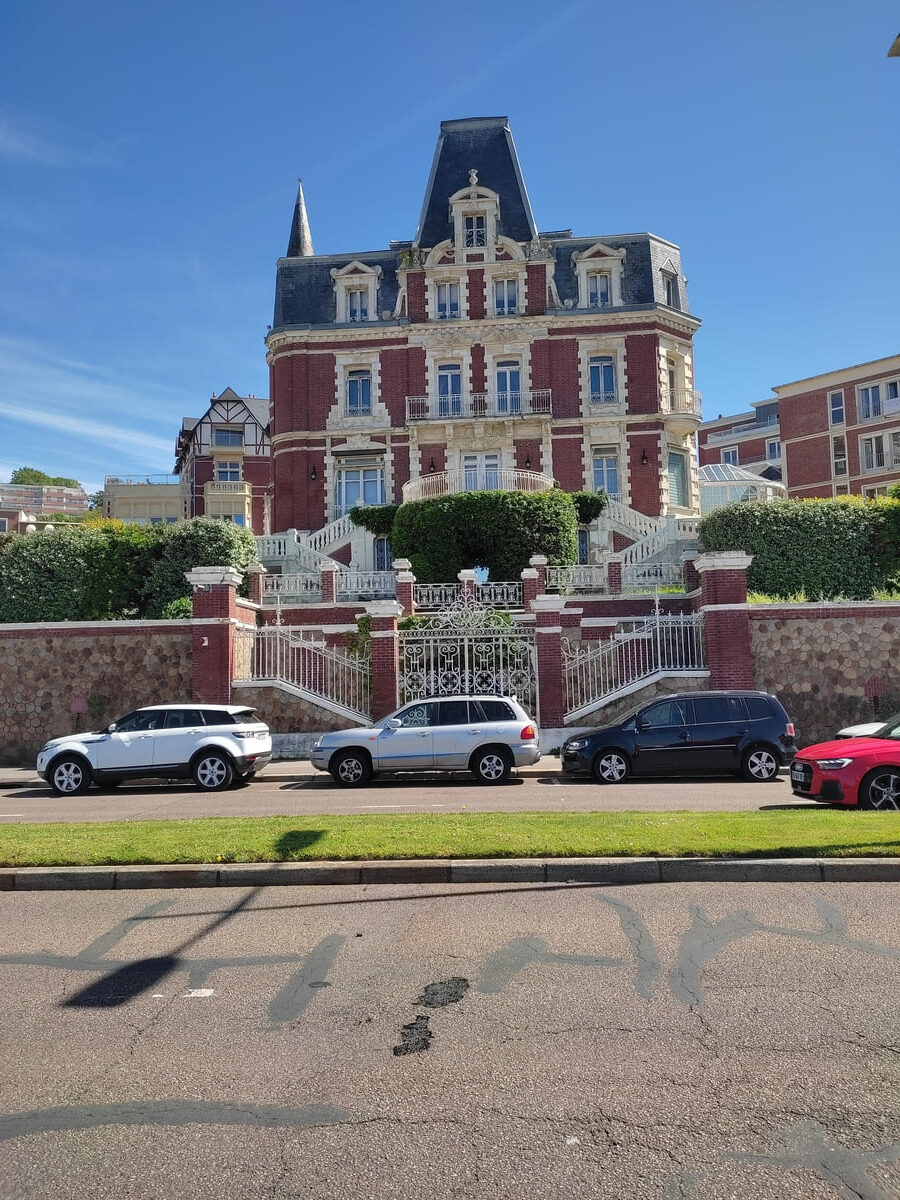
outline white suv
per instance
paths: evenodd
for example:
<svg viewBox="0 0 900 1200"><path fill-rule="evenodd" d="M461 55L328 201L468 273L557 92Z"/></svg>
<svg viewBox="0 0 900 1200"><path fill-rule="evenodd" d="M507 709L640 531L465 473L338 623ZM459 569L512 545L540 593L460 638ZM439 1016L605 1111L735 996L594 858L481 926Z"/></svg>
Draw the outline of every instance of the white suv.
<svg viewBox="0 0 900 1200"><path fill-rule="evenodd" d="M503 783L513 767L533 764L541 757L537 729L525 710L514 699L496 696L451 696L410 702L372 727L353 728L325 734L316 742L310 758L314 768L330 772L338 786L365 786L376 771L470 770L480 784Z"/></svg>
<svg viewBox="0 0 900 1200"><path fill-rule="evenodd" d="M200 790L219 791L231 785L236 778L250 777L270 761L272 747L269 727L256 718L253 709L240 706L204 704L171 704L140 708L97 732L75 733L48 741L37 756L37 772L58 795L78 795L93 783L110 788L132 777L192 778Z"/></svg>

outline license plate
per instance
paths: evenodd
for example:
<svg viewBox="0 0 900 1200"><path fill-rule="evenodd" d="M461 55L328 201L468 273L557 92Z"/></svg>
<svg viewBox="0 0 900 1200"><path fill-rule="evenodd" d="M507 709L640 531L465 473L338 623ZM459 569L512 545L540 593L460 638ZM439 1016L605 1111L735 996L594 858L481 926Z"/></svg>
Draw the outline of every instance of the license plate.
<svg viewBox="0 0 900 1200"><path fill-rule="evenodd" d="M790 771L790 776L791 780L801 782L805 776L805 771L800 765L792 765Z"/></svg>

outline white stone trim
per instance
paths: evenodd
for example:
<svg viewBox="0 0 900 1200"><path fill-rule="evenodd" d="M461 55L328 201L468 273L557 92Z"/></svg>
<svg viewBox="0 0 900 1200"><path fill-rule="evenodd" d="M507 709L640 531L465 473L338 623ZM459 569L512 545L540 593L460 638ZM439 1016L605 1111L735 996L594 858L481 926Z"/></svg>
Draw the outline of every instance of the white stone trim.
<svg viewBox="0 0 900 1200"><path fill-rule="evenodd" d="M363 429L388 430L391 426L391 416L380 397L380 374L381 358L379 348L353 349L335 351L335 401L329 410L324 427L328 432L357 432ZM350 373L355 370L369 370L371 378L370 389L370 415L349 416L347 412L347 389Z"/></svg>
<svg viewBox="0 0 900 1200"><path fill-rule="evenodd" d="M753 561L753 556L739 551L723 551L721 552L709 552L700 555L694 559L695 569L701 574L708 570L746 570Z"/></svg>
<svg viewBox="0 0 900 1200"><path fill-rule="evenodd" d="M350 323L349 304L348 293L354 290L365 290L367 295L367 312L366 321L358 324L370 323L378 320L377 303L377 292L382 273L381 266L368 266L356 259L342 268L332 268L330 274L335 286L336 314L336 323Z"/></svg>
<svg viewBox="0 0 900 1200"><path fill-rule="evenodd" d="M578 308L596 312L622 305L622 279L626 253L624 249L615 249L602 242L596 242L585 250L573 252L571 256L572 265L576 273L578 288ZM606 306L590 308L589 297L588 276L593 273L606 274L609 278L610 304Z"/></svg>

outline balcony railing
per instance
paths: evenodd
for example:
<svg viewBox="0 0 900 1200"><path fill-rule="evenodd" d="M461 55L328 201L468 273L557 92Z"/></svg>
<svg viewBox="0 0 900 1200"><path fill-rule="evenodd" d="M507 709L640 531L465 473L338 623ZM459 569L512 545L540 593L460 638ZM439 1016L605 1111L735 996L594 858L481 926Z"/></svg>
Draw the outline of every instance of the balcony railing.
<svg viewBox="0 0 900 1200"><path fill-rule="evenodd" d="M552 414L552 399L551 388L527 391L507 392L485 392L462 395L407 396L407 421L462 419L483 419Z"/></svg>
<svg viewBox="0 0 900 1200"><path fill-rule="evenodd" d="M246 481L233 481L229 482L211 481L204 484L204 491L205 495L239 495L247 497L251 496L251 485Z"/></svg>
<svg viewBox="0 0 900 1200"><path fill-rule="evenodd" d="M431 474L414 479L403 485L403 503L472 491L496 491L544 492L553 489L554 480L550 477L537 472L512 468L479 467Z"/></svg>
<svg viewBox="0 0 900 1200"><path fill-rule="evenodd" d="M126 486L130 487L152 485L161 485L165 486L180 485L185 482L180 475L174 474L169 475L158 474L154 475L112 476L105 476L104 490L109 490L117 486Z"/></svg>
<svg viewBox="0 0 900 1200"><path fill-rule="evenodd" d="M770 419L745 423L740 425L734 426L727 430L716 430L709 433L706 440L707 444L729 440L749 434L762 434L777 427L779 423L779 417L769 418Z"/></svg>
<svg viewBox="0 0 900 1200"><path fill-rule="evenodd" d="M691 414L700 417L702 396L699 390L678 388L672 389L663 387L660 398L660 408L662 412Z"/></svg>
<svg viewBox="0 0 900 1200"><path fill-rule="evenodd" d="M620 398L616 390L609 390L607 391L591 392L589 398L591 407L606 406L612 406L620 404Z"/></svg>

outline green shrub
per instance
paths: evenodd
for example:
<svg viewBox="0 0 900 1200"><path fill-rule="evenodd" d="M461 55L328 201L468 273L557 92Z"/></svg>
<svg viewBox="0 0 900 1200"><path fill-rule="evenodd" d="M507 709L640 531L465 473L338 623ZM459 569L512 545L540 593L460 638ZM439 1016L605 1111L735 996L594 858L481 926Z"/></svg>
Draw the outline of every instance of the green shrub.
<svg viewBox="0 0 900 1200"><path fill-rule="evenodd" d="M533 554L544 554L551 563L572 563L577 557L577 522L575 505L570 495L557 489L540 493L525 493L508 491L468 492L404 504L397 509L390 541L395 556L408 558L418 579L423 582L446 582L456 580L459 570L484 565L495 580L516 580Z"/></svg>
<svg viewBox="0 0 900 1200"><path fill-rule="evenodd" d="M149 527L149 562L142 590L142 614L149 617L159 617L167 604L181 596L191 596L191 589L184 574L196 566L233 566L243 572L256 557L255 540L251 533L228 522L207 518L196 518L188 521Z"/></svg>
<svg viewBox="0 0 900 1200"><path fill-rule="evenodd" d="M160 614L162 619L184 619L193 617L193 604L192 597L188 596L180 596L166 604L163 608Z"/></svg>
<svg viewBox="0 0 900 1200"><path fill-rule="evenodd" d="M578 523L582 525L591 525L608 505L608 497L605 491L595 492L579 492L572 494L572 499L575 505Z"/></svg>
<svg viewBox="0 0 900 1200"><path fill-rule="evenodd" d="M399 506L395 505L359 506L351 508L349 515L353 524L364 528L376 537L385 537L390 538L395 516Z"/></svg>
<svg viewBox="0 0 900 1200"><path fill-rule="evenodd" d="M707 551L743 550L754 557L748 572L748 589L782 599L803 592L810 600L829 599L841 596L857 599L867 598L897 569L898 533L900 529L900 505L892 501L871 502L853 498L737 503L720 507L702 519L698 537Z"/></svg>

